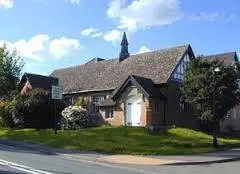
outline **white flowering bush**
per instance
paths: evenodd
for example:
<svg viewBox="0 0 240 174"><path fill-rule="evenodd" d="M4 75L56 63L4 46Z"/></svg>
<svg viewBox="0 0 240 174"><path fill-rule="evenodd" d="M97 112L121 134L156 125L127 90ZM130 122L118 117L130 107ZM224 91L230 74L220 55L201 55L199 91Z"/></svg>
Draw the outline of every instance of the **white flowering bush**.
<svg viewBox="0 0 240 174"><path fill-rule="evenodd" d="M87 110L83 108L80 106L70 106L66 108L62 111L62 119L61 121L62 129L67 130L73 130L78 129L85 128L93 126L93 123L90 115Z"/></svg>

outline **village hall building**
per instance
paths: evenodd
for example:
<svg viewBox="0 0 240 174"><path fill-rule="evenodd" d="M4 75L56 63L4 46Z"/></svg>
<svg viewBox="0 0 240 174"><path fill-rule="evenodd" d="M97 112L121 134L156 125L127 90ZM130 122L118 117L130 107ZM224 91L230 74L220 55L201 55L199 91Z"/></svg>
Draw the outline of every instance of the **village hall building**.
<svg viewBox="0 0 240 174"><path fill-rule="evenodd" d="M128 42L125 32L121 44L121 50L118 58L111 59L95 58L84 64L67 68L59 69L53 71L46 81L57 81L63 88L64 101L69 105L79 102L87 104L88 109L100 115L103 123L108 123L112 125L144 126L155 125L160 126L175 125L187 127L196 127L199 123L194 114L193 108L182 100L180 89L183 80L184 70L187 62L191 59L195 59L194 53L190 45L184 45L176 47L153 51L145 53L130 55L128 51ZM215 59L223 61L227 65L239 67L239 62L236 52L232 52L205 57L207 59L211 60ZM238 107L234 107L230 113L226 123L222 123L222 127L226 127L232 125L240 130L240 111ZM31 86L31 79L27 80L27 77L21 81L21 89L27 90L25 86L28 81L28 86ZM42 84L41 79L38 84Z"/></svg>

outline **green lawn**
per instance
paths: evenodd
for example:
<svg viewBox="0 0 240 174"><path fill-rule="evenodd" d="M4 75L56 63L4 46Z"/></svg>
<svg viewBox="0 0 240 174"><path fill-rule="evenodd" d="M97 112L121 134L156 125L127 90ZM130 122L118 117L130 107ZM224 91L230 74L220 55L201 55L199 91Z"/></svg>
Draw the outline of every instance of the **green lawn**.
<svg viewBox="0 0 240 174"><path fill-rule="evenodd" d="M211 145L212 137L204 133L182 128L173 128L158 133L150 134L144 128L126 127L102 127L100 128L92 128L75 131L59 131L58 135L54 135L53 130L47 130L21 129L20 130L6 129L0 130L0 137L5 137L14 140L44 144L46 145L68 149L74 149L92 151L107 153L130 154L146 155L169 154L193 154L216 151ZM240 146L240 139L219 139L219 142L222 147L231 147Z"/></svg>

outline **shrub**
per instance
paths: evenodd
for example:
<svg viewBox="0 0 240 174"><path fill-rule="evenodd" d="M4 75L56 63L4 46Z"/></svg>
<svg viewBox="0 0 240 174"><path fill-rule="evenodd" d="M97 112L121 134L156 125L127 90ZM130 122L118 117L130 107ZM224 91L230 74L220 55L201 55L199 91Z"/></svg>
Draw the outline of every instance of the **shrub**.
<svg viewBox="0 0 240 174"><path fill-rule="evenodd" d="M35 128L39 129L44 128L53 128L55 123L54 106L53 102L50 98L50 93L41 89L33 89L33 90L23 95L19 95L13 100L13 104L14 104L12 116L15 118L15 122L16 126L20 127L29 128ZM56 113L58 117L62 116L60 114L64 106L63 102L59 101L58 100L55 104L56 104Z"/></svg>
<svg viewBox="0 0 240 174"><path fill-rule="evenodd" d="M83 108L80 106L70 106L66 108L62 111L62 119L61 121L62 125L62 129L68 130L72 130L84 128L90 127L94 126L93 122L92 117L87 110Z"/></svg>
<svg viewBox="0 0 240 174"><path fill-rule="evenodd" d="M13 110L13 108L14 106L12 101L2 100L0 100L0 127L14 127L14 117L12 116Z"/></svg>

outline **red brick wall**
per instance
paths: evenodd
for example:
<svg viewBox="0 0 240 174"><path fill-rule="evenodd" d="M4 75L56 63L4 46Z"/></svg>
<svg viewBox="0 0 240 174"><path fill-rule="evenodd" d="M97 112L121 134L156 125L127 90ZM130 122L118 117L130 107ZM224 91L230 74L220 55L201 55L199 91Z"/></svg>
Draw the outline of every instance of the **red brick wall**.
<svg viewBox="0 0 240 174"><path fill-rule="evenodd" d="M21 95L23 95L27 92L32 90L32 86L31 85L27 80L20 92Z"/></svg>
<svg viewBox="0 0 240 174"><path fill-rule="evenodd" d="M173 84L168 84L165 88L161 88L161 92L167 97L166 104L166 124L169 125L175 125L187 127L195 127L195 118L197 117L194 117L192 112L183 112L180 107L179 98L179 88L177 85ZM141 119L140 124L141 126L152 125L150 124L157 125L163 125L164 120L163 116L163 112L159 113L155 113L152 109L152 101L147 99L146 99L138 90L137 95L141 96L142 101L141 102ZM107 123L114 125L125 125L125 112L124 103L127 99L129 92L132 96L132 93L128 91L127 92L122 94L123 98L119 99L118 103L120 103L115 107L114 111L113 118L111 118L105 119L105 113L104 108L101 108L100 113L102 120L103 120ZM75 95L77 94L70 96L75 98L75 100L79 98L79 97L90 98L94 95L100 95L104 94L107 95L111 94L112 90L108 92L99 92L79 94ZM136 90L135 93L136 95Z"/></svg>
<svg viewBox="0 0 240 174"><path fill-rule="evenodd" d="M149 103L149 100L147 99L142 95L141 110L141 121L140 125L143 126L145 126L151 123L151 113L152 115L151 110Z"/></svg>
<svg viewBox="0 0 240 174"><path fill-rule="evenodd" d="M105 121L107 123L113 125L125 125L125 111L124 102L115 105L114 111L113 118L109 118L105 119L105 113L104 108L101 108L100 111L102 117ZM141 111L140 126L146 126L146 125L151 123L151 109L149 107L149 101L143 97L141 94Z"/></svg>
<svg viewBox="0 0 240 174"><path fill-rule="evenodd" d="M101 112L100 112L103 118L107 124L114 125L125 125L124 120L125 122L124 115L124 105L123 103L121 104L117 104L114 108L113 118L105 118L105 112L103 107L101 110Z"/></svg>

